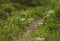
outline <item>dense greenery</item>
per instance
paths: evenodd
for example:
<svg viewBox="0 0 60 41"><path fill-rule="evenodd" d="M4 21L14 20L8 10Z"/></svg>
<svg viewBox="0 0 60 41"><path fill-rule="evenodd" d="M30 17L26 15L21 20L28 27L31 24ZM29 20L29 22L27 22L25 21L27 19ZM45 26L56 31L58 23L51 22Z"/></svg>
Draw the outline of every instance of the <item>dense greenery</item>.
<svg viewBox="0 0 60 41"><path fill-rule="evenodd" d="M60 5L59 1L55 0L0 0L0 41L60 41ZM29 36L27 37L29 38L25 38L21 39L21 37L23 34L23 32L25 32L28 25L29 27L29 23L30 24L35 20L39 18L44 18L45 17L43 24L41 26L37 31L33 33Z"/></svg>

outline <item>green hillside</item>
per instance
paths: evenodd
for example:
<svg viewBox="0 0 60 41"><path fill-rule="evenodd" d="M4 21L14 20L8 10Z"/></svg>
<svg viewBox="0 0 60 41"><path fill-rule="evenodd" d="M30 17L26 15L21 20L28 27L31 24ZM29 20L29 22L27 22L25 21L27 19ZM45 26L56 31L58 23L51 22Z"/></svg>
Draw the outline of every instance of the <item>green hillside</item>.
<svg viewBox="0 0 60 41"><path fill-rule="evenodd" d="M0 0L0 41L60 41L60 5L59 0ZM44 21L41 21L42 20Z"/></svg>

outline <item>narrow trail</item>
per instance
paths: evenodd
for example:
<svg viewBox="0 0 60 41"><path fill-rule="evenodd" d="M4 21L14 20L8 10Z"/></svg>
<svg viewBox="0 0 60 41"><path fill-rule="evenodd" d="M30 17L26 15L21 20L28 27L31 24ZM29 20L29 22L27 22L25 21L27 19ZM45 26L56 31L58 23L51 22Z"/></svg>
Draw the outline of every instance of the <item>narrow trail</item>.
<svg viewBox="0 0 60 41"><path fill-rule="evenodd" d="M25 41L25 39L29 38L31 34L32 33L39 29L40 27L41 29L41 23L42 25L46 17L47 18L49 15L50 17L50 14L46 14L43 18L39 18L33 21L28 27L26 31L27 32L24 32L20 40L18 41Z"/></svg>
<svg viewBox="0 0 60 41"><path fill-rule="evenodd" d="M25 41L25 39L29 38L31 34L40 28L41 28L42 23L43 25L44 20L47 16L42 17L44 18L39 18L34 20L27 28L26 32L24 32L20 39L17 41Z"/></svg>
<svg viewBox="0 0 60 41"><path fill-rule="evenodd" d="M39 18L37 19L31 23L28 27L26 31L23 35L23 36L21 37L26 38L32 33L39 29L39 28L41 25L42 24L43 24L44 19L43 18Z"/></svg>

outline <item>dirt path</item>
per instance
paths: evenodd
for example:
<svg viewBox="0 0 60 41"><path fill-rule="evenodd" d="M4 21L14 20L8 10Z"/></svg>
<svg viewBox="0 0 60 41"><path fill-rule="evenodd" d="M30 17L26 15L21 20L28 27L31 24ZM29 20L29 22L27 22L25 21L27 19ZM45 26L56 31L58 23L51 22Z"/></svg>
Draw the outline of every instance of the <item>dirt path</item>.
<svg viewBox="0 0 60 41"><path fill-rule="evenodd" d="M40 18L38 19L37 19L30 24L27 29L23 36L24 38L27 37L32 33L38 29L39 29L39 25L40 27L42 23L43 25L43 20L45 20Z"/></svg>

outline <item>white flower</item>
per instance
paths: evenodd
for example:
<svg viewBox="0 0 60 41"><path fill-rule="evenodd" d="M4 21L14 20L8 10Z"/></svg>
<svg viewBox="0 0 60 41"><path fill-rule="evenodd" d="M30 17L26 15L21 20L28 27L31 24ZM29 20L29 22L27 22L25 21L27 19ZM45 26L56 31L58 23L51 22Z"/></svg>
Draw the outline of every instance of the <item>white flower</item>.
<svg viewBox="0 0 60 41"><path fill-rule="evenodd" d="M21 21L24 21L25 19L26 18L21 18Z"/></svg>
<svg viewBox="0 0 60 41"><path fill-rule="evenodd" d="M50 16L53 12L54 14L54 10L49 10L47 16Z"/></svg>
<svg viewBox="0 0 60 41"><path fill-rule="evenodd" d="M54 10L49 10L48 14L49 13L54 13Z"/></svg>

